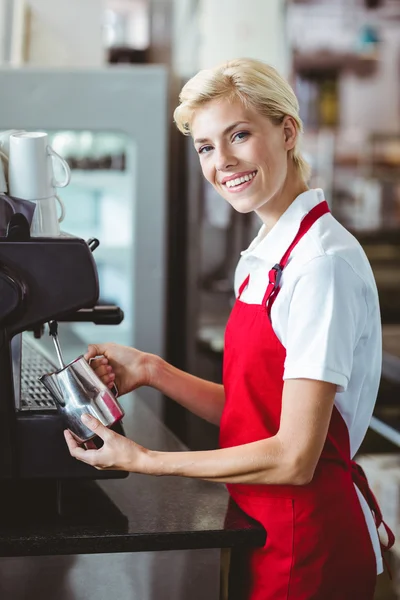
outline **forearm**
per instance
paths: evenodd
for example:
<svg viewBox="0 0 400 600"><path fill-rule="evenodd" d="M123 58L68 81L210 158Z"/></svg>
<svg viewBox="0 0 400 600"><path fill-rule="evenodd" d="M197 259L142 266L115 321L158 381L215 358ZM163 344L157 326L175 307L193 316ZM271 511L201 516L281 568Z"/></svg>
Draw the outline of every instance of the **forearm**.
<svg viewBox="0 0 400 600"><path fill-rule="evenodd" d="M146 451L143 457L142 468L144 472L155 475L170 475L196 478L225 483L256 484L282 485L287 484L302 485L310 481L310 473L305 460L299 460L291 454L290 450L285 448L277 435L268 439L239 446L210 451L188 452L160 452Z"/></svg>
<svg viewBox="0 0 400 600"><path fill-rule="evenodd" d="M225 400L225 396L224 389L222 385L207 381L189 374L174 367L158 357L151 356L149 369L151 376L150 385L160 391L165 395L171 398L198 416L216 425L219 425Z"/></svg>

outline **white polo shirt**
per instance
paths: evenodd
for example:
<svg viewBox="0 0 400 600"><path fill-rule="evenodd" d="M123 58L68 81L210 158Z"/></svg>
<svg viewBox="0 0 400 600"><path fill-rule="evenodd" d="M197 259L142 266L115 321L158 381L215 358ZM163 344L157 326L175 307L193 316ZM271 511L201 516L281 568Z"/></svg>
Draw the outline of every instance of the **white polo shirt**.
<svg viewBox="0 0 400 600"><path fill-rule="evenodd" d="M281 288L272 307L271 318L273 329L286 350L284 379L305 378L330 382L338 385L335 404L348 427L352 457L356 454L368 429L378 391L382 361L382 342L380 313L377 289L369 262L360 244L329 212L322 216L303 237L293 251L281 279ZM242 252L235 274L235 293L249 273L251 280L240 298L244 303L261 304L268 284L268 272L282 257L297 233L302 218L316 205L324 200L323 190L314 188L299 195L267 234L264 224L248 249ZM364 498L356 486L376 554L378 573L382 572L382 559L377 532L371 512Z"/></svg>

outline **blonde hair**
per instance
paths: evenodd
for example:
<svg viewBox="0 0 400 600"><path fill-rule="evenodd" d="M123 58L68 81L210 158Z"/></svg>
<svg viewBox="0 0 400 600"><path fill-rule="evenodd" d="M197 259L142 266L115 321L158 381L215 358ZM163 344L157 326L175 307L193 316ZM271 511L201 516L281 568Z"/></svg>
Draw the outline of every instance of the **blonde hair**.
<svg viewBox="0 0 400 600"><path fill-rule="evenodd" d="M245 107L253 107L261 114L269 118L271 122L277 125L281 123L286 115L293 118L298 133L295 147L289 153L297 169L304 181L309 179L311 171L310 167L301 154L299 147L299 140L303 127L299 114L299 106L298 101L289 83L272 67L258 60L242 58L231 60L211 69L201 70L184 85L179 96L180 103L174 112L174 120L179 130L186 135L191 135L191 125L195 110L211 100L225 98L231 101L239 99Z"/></svg>

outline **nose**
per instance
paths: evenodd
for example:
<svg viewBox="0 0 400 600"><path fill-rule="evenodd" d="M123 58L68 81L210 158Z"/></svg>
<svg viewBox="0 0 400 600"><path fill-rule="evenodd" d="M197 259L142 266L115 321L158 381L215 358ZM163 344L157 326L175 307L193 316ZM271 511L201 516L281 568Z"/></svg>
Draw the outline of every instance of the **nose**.
<svg viewBox="0 0 400 600"><path fill-rule="evenodd" d="M237 165L237 160L227 147L216 148L215 155L214 153L215 159L215 167L217 171L222 171L226 170L230 167Z"/></svg>

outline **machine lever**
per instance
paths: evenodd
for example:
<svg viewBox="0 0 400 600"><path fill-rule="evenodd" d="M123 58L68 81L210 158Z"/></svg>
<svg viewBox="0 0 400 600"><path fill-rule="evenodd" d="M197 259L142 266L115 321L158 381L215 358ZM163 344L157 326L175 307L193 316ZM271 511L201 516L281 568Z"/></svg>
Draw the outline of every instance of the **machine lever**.
<svg viewBox="0 0 400 600"><path fill-rule="evenodd" d="M112 305L100 305L92 308L84 308L57 318L58 322L91 322L100 325L118 325L124 320L124 313L120 307Z"/></svg>

